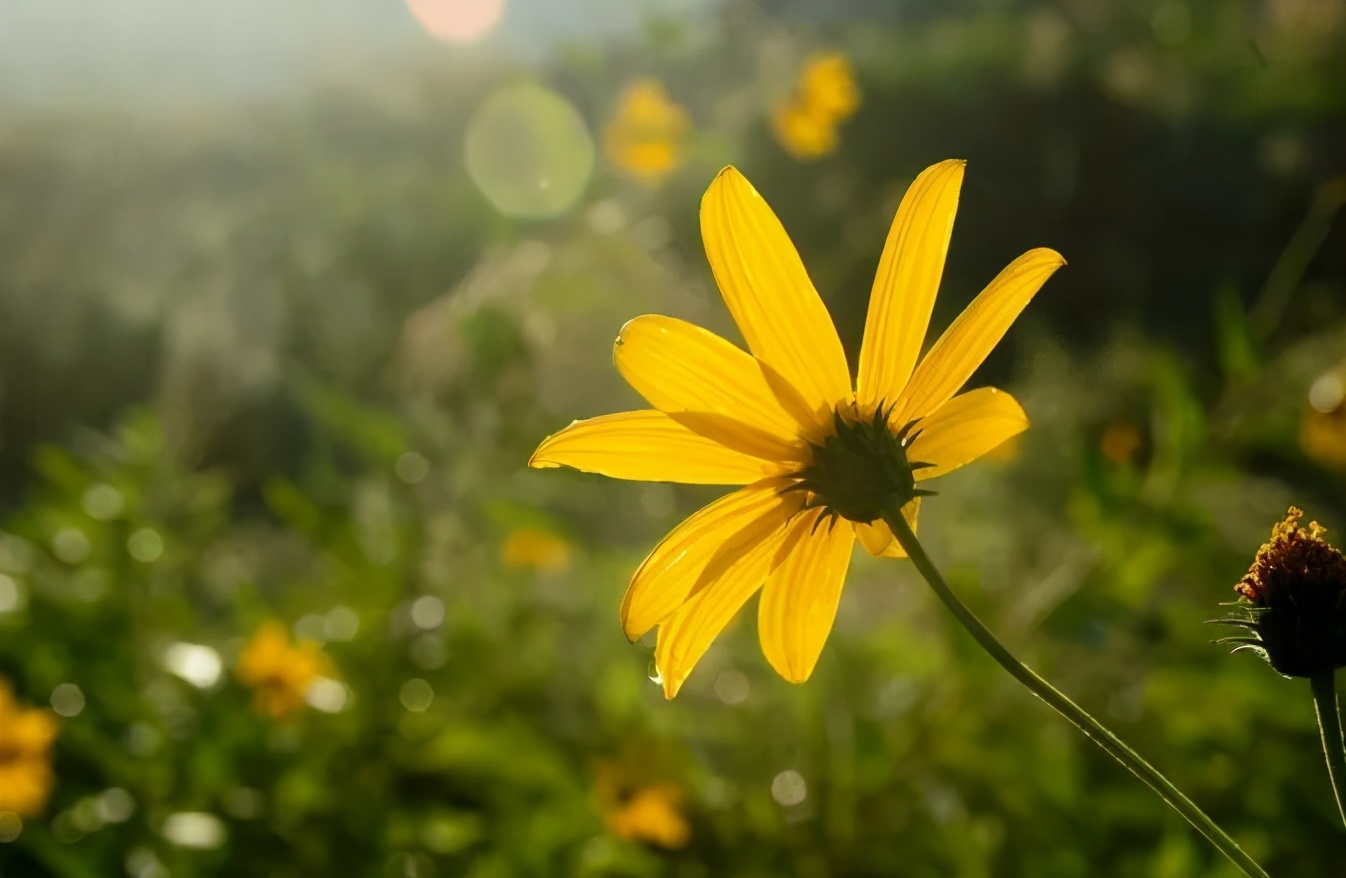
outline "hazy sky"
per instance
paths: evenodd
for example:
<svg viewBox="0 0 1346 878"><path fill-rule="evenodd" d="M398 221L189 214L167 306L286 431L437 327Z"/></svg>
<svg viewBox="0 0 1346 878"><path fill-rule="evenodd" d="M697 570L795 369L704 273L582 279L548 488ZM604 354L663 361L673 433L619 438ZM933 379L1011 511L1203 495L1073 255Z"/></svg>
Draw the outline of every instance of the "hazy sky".
<svg viewBox="0 0 1346 878"><path fill-rule="evenodd" d="M401 59L431 58L435 53L475 51L437 43L424 33L401 0L0 0L0 98L6 111L61 104L143 103L279 97L304 90L334 74L348 76ZM604 35L633 31L647 11L699 9L713 0L507 0L503 23L481 45L485 50L537 56L557 38L587 34Z"/></svg>

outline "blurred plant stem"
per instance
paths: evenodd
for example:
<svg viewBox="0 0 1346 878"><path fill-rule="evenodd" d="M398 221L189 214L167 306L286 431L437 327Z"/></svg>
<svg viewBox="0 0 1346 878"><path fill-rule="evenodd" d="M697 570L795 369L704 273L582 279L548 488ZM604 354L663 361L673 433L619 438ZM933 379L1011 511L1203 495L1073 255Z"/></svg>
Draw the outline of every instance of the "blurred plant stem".
<svg viewBox="0 0 1346 878"><path fill-rule="evenodd" d="M1329 670L1309 678L1329 775L1340 814L1346 825L1346 808L1344 804L1342 785L1346 782L1346 744L1343 740L1335 681L1335 670Z"/></svg>
<svg viewBox="0 0 1346 878"><path fill-rule="evenodd" d="M941 600L984 650L1015 678L1069 721L1150 787L1167 803L1187 820L1233 863L1251 878L1269 878L1268 874L1199 808L1164 776L1091 715L1013 656L995 636L952 591L899 511L893 510L884 514L885 521L920 573Z"/></svg>

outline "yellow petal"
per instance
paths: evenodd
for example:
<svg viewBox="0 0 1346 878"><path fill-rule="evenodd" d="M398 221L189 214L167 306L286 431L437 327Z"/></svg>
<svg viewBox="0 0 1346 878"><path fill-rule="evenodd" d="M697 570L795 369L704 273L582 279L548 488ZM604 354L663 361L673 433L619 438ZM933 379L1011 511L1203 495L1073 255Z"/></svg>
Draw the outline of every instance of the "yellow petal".
<svg viewBox="0 0 1346 878"><path fill-rule="evenodd" d="M754 544L744 544L725 557L728 561L715 580L706 585L660 625L655 652L655 660L667 698L673 698L710 644L745 603L764 583L775 559L785 529L782 525Z"/></svg>
<svg viewBox="0 0 1346 878"><path fill-rule="evenodd" d="M1009 394L995 388L984 387L956 396L943 404L933 414L919 421L919 434L908 444L908 460L931 463L933 467L916 470L917 478L923 480L943 475L980 457L1027 428L1028 420L1019 403Z"/></svg>
<svg viewBox="0 0 1346 878"><path fill-rule="evenodd" d="M900 558L907 557L906 552L896 540L887 524L880 519L870 523L855 523L854 527L857 535L865 549L873 556ZM913 531L917 531L918 516L922 498L916 497L902 508L903 516Z"/></svg>
<svg viewBox="0 0 1346 878"><path fill-rule="evenodd" d="M962 160L947 160L924 170L909 187L890 228L872 288L858 370L857 397L861 407L867 410L882 402L894 403L904 389L919 356L937 294L951 236L965 165Z"/></svg>
<svg viewBox="0 0 1346 878"><path fill-rule="evenodd" d="M952 324L922 361L903 393L892 420L896 426L928 415L953 396L980 365L1042 285L1065 261L1057 252L1046 248L1038 248L1022 255L1001 272Z"/></svg>
<svg viewBox="0 0 1346 878"><path fill-rule="evenodd" d="M774 479L760 482L738 490L706 506L681 523L658 544L633 575L621 605L620 615L626 636L633 641L674 613L689 597L708 582L736 548L755 544L781 527L801 502L797 494L781 495L780 490L790 484L789 480Z"/></svg>
<svg viewBox="0 0 1346 878"><path fill-rule="evenodd" d="M762 592L758 617L761 646L769 663L787 681L799 683L809 678L831 630L848 568L855 539L854 529L844 520L830 521L822 509L814 509L797 516L786 531L781 549L786 554L769 576Z"/></svg>
<svg viewBox="0 0 1346 878"><path fill-rule="evenodd" d="M710 331L678 319L656 315L647 315L630 320L622 329L614 348L614 361L619 372L652 406L667 413L711 413L739 422L803 450L804 440L799 437L813 425L798 421L801 407L796 396L784 406L764 373L762 364L749 354Z"/></svg>
<svg viewBox="0 0 1346 878"><path fill-rule="evenodd" d="M743 175L731 166L721 170L701 201L702 241L719 289L752 353L771 367L799 392L821 418L850 396L850 378L844 352L826 308L812 284L794 246L774 213Z"/></svg>
<svg viewBox="0 0 1346 878"><path fill-rule="evenodd" d="M688 428L662 412L645 410L607 415L577 422L544 440L529 460L529 466L537 468L570 467L615 478L643 481L660 481L695 484L741 485L779 474L788 466L730 449Z"/></svg>

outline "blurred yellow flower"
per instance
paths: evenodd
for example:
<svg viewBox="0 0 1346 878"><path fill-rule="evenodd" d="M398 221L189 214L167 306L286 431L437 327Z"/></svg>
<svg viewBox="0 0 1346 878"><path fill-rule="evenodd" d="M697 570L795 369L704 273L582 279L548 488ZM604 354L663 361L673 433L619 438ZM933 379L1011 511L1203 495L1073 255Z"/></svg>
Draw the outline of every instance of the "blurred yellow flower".
<svg viewBox="0 0 1346 878"><path fill-rule="evenodd" d="M838 122L847 118L857 110L860 104L860 94L852 64L846 56L838 53L818 53L807 59L798 79L798 101L816 113L828 115Z"/></svg>
<svg viewBox="0 0 1346 878"><path fill-rule="evenodd" d="M624 779L621 772L611 765L600 766L595 786L595 796L609 831L624 839L649 843L668 849L678 849L686 846L690 839L691 827L682 810L683 794L680 788L671 784L635 785Z"/></svg>
<svg viewBox="0 0 1346 878"><path fill-rule="evenodd" d="M1300 443L1306 454L1323 466L1335 470L1346 470L1346 403L1328 411L1320 411L1310 406L1304 411L1300 426Z"/></svg>
<svg viewBox="0 0 1346 878"><path fill-rule="evenodd" d="M562 537L545 530L534 528L521 528L513 531L508 535L501 552L502 561L507 567L532 569L541 572L559 572L569 568L572 548L570 543Z"/></svg>
<svg viewBox="0 0 1346 878"><path fill-rule="evenodd" d="M260 626L241 654L236 670L240 679L254 691L256 709L274 718L279 718L303 708L311 684L320 677L334 676L330 660L322 653L320 644L304 640L291 644L286 628L278 622L268 621Z"/></svg>
<svg viewBox="0 0 1346 878"><path fill-rule="evenodd" d="M732 166L720 172L701 201L702 237L718 287L751 353L693 324L662 316L640 316L623 327L613 352L617 369L653 408L578 421L544 440L528 462L533 468L567 466L620 479L745 486L700 510L667 535L635 572L619 611L626 635L633 641L658 625L655 661L667 697L674 697L706 649L749 598L760 590L758 635L767 660L786 680L801 682L810 676L833 624L855 539L872 554L899 558L904 554L882 517L901 511L914 528L924 482L976 459L1026 428L1028 419L1011 395L990 387L957 393L1063 259L1051 249L1032 249L1002 271L924 355L920 353L946 259L965 163L951 159L928 168L915 179L897 211L874 280L855 384L834 326L782 224L749 182Z"/></svg>
<svg viewBox="0 0 1346 878"><path fill-rule="evenodd" d="M604 146L607 157L615 166L641 182L651 185L661 182L682 163L684 142L691 128L690 116L685 108L670 99L662 84L654 80L647 79L634 82L625 89L619 99L616 111L604 130Z"/></svg>
<svg viewBox="0 0 1346 878"><path fill-rule="evenodd" d="M1129 421L1114 421L1105 427L1099 439L1099 447L1104 456L1114 463L1119 464L1131 463L1144 441L1141 427Z"/></svg>
<svg viewBox="0 0 1346 878"><path fill-rule="evenodd" d="M772 129L778 141L790 154L799 159L809 159L822 157L834 151L840 141L836 123L828 117L819 115L793 102L778 105L771 116Z"/></svg>
<svg viewBox="0 0 1346 878"><path fill-rule="evenodd" d="M860 104L860 94L851 61L840 53L818 53L807 59L801 71L793 94L774 108L771 118L771 127L779 143L792 155L802 160L822 157L835 150L839 142L838 127L857 110Z"/></svg>
<svg viewBox="0 0 1346 878"><path fill-rule="evenodd" d="M39 814L50 795L53 781L50 751L58 730L54 716L46 709L30 708L18 704L7 681L0 680L0 812L10 811L22 818Z"/></svg>

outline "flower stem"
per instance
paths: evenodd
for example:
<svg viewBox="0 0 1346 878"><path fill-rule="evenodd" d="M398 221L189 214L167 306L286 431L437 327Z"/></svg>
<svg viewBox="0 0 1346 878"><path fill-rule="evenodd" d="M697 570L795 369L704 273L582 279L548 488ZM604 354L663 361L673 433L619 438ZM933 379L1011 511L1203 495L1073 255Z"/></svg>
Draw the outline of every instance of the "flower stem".
<svg viewBox="0 0 1346 878"><path fill-rule="evenodd" d="M1222 853L1251 878L1269 878L1266 872L1200 809L1165 777L1091 715L1013 656L953 592L931 560L899 511L885 513L884 520L930 587L983 649L1017 680L1059 713L1130 771L1152 788L1160 797L1198 830Z"/></svg>
<svg viewBox="0 0 1346 878"><path fill-rule="evenodd" d="M1338 705L1334 670L1328 670L1310 678L1313 698L1321 735L1329 776L1342 820L1346 825L1346 807L1344 807L1343 786L1346 782L1346 743L1343 738Z"/></svg>

